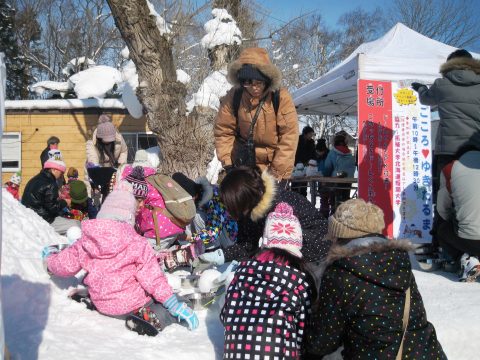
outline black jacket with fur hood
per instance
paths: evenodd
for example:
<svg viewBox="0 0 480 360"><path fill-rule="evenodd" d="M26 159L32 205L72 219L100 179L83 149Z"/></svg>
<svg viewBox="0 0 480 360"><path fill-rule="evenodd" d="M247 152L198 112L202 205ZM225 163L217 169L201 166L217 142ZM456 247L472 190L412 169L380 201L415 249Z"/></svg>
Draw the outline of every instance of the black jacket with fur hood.
<svg viewBox="0 0 480 360"><path fill-rule="evenodd" d="M437 339L434 327L427 320L424 305L412 272L408 252L412 245L407 241L388 240L382 237L365 237L355 239L344 245L334 244L330 250L326 260L327 267L324 274L319 292L318 303L313 309L312 317L305 335L305 345L306 359L317 359L334 351L343 345L344 349L342 353L344 359L395 359L401 342L403 317L406 290L411 287L411 301L408 326L404 342L402 359L447 359Z"/></svg>
<svg viewBox="0 0 480 360"><path fill-rule="evenodd" d="M301 225L303 238L303 246L301 251L304 258L307 262L316 261L322 259L327 255L331 242L324 239L328 229L328 222L313 205L303 196L292 191L278 190L276 180L267 171L263 171L262 176L266 191L262 198L255 208L251 212L250 218L238 221L238 234L236 244L228 248L224 249L225 261L237 260L241 260L249 258L258 250L259 240L262 236L267 216L275 207L279 202L285 202L293 208L294 215L298 218Z"/></svg>
<svg viewBox="0 0 480 360"><path fill-rule="evenodd" d="M475 145L480 148L480 60L465 58L454 58L442 65L440 69L443 77L435 80L434 84L428 89L425 85L418 89L419 97L422 104L433 106L438 106L440 121L435 143L435 154L453 155L462 145Z"/></svg>

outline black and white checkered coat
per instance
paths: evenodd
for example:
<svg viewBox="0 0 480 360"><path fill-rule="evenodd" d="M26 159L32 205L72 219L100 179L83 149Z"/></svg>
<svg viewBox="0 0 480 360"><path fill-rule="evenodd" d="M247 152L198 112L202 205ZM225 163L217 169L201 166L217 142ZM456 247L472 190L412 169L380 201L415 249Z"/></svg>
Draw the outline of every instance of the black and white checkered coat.
<svg viewBox="0 0 480 360"><path fill-rule="evenodd" d="M271 360L284 359L299 359L302 339L306 316L310 309L309 285L306 281L306 275L297 269L287 266L279 265L274 262L261 262L254 260L249 260L241 263L229 287L220 317L225 329L224 359L267 359Z"/></svg>

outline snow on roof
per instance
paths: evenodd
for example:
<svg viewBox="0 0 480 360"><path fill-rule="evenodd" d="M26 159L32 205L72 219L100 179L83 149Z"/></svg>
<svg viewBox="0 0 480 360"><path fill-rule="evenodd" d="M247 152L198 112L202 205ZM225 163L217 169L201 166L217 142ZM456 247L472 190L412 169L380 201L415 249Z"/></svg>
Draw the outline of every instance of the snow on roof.
<svg viewBox="0 0 480 360"><path fill-rule="evenodd" d="M220 98L223 97L232 86L228 81L226 77L227 73L224 69L220 71L215 71L205 78L197 93L194 94L192 100L188 102L187 106L187 110L190 111L196 106L209 107L215 110L218 110L220 105Z"/></svg>
<svg viewBox="0 0 480 360"><path fill-rule="evenodd" d="M223 44L227 45L242 44L242 34L235 21L229 13L224 9L213 9L212 14L214 18L204 24L204 28L207 34L202 38L201 43L204 48L210 49Z"/></svg>
<svg viewBox="0 0 480 360"><path fill-rule="evenodd" d="M102 98L112 89L115 84L121 83L122 79L121 73L116 69L112 67L103 65L99 65L74 74L69 79L74 85L74 91L79 99L83 99L93 97L97 97Z"/></svg>
<svg viewBox="0 0 480 360"><path fill-rule="evenodd" d="M181 69L178 69L176 70L177 80L180 82L184 84L188 84L191 80L190 74L189 76L185 71Z"/></svg>
<svg viewBox="0 0 480 360"><path fill-rule="evenodd" d="M51 99L47 100L5 100L5 110L46 110L50 109L54 110L75 109L94 108L125 109L124 103L118 99Z"/></svg>
<svg viewBox="0 0 480 360"><path fill-rule="evenodd" d="M59 93L63 96L70 90L74 87L72 85L68 80L67 82L45 81L41 81L29 86L29 90L36 93L37 95L41 96L46 91L50 91L54 92Z"/></svg>
<svg viewBox="0 0 480 360"><path fill-rule="evenodd" d="M66 66L62 69L62 73L65 75L69 76L77 70L79 66L85 63L87 64L87 68L91 66L96 66L95 62L91 59L84 57L78 57L69 61Z"/></svg>
<svg viewBox="0 0 480 360"><path fill-rule="evenodd" d="M147 4L150 11L149 15L155 16L156 20L156 24L162 36L166 34L170 34L171 30L169 26L165 21L163 17L158 14L155 9L153 4L149 1L147 0Z"/></svg>

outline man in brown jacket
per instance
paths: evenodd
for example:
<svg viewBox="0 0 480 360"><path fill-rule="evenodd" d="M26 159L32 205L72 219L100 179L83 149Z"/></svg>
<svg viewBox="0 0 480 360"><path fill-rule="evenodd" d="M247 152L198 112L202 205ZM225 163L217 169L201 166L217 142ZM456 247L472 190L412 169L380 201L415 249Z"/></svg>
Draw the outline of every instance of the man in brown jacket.
<svg viewBox="0 0 480 360"><path fill-rule="evenodd" d="M268 168L278 181L290 178L293 169L299 134L296 110L291 96L285 88L281 88L281 74L278 68L272 64L265 49L259 48L247 48L240 54L239 58L229 66L228 74L229 80L235 86L222 98L220 108L216 119L214 131L217 156L225 168L235 164L235 148L240 140L247 141L250 125L260 102L264 97L265 101L254 126L253 137L255 149L256 165L263 170ZM237 119L235 115L234 102L235 93L239 88L243 88L239 102ZM274 101L276 95L279 109L275 109ZM236 139L237 133L237 126L240 139Z"/></svg>

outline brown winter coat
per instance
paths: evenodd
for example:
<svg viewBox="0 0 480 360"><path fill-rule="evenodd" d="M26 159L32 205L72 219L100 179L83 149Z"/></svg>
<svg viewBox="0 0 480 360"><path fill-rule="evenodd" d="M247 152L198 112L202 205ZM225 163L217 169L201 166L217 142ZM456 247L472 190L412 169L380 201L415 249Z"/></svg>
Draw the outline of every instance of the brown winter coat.
<svg viewBox="0 0 480 360"><path fill-rule="evenodd" d="M293 168L299 133L298 128L298 121L295 107L291 96L285 88L280 88L281 73L270 61L268 55L264 49L258 48L247 48L229 68L228 78L235 86L222 98L220 108L216 119L214 133L217 156L224 166L232 165L232 152L234 148L237 122L233 113L233 98L235 90L240 86L236 74L243 64L251 64L258 68L262 73L271 79L271 85L265 90L266 100L258 117L254 130L254 139L257 165L263 170L267 167L277 179L285 179L290 177ZM238 124L241 136L245 141L248 136L249 126L259 103L259 99L254 99L247 91L243 91L241 102L238 111ZM280 94L279 107L277 117L274 110L271 93L280 89Z"/></svg>
<svg viewBox="0 0 480 360"><path fill-rule="evenodd" d="M86 157L88 162L98 165L102 167L110 167L108 156L105 156L105 162L100 165L100 159L99 152L96 146L97 137L96 136L96 130L95 130L92 137L92 140L88 140L86 143ZM116 133L115 144L114 155L118 162L119 166L127 163L128 149L124 139L122 135L118 132Z"/></svg>

